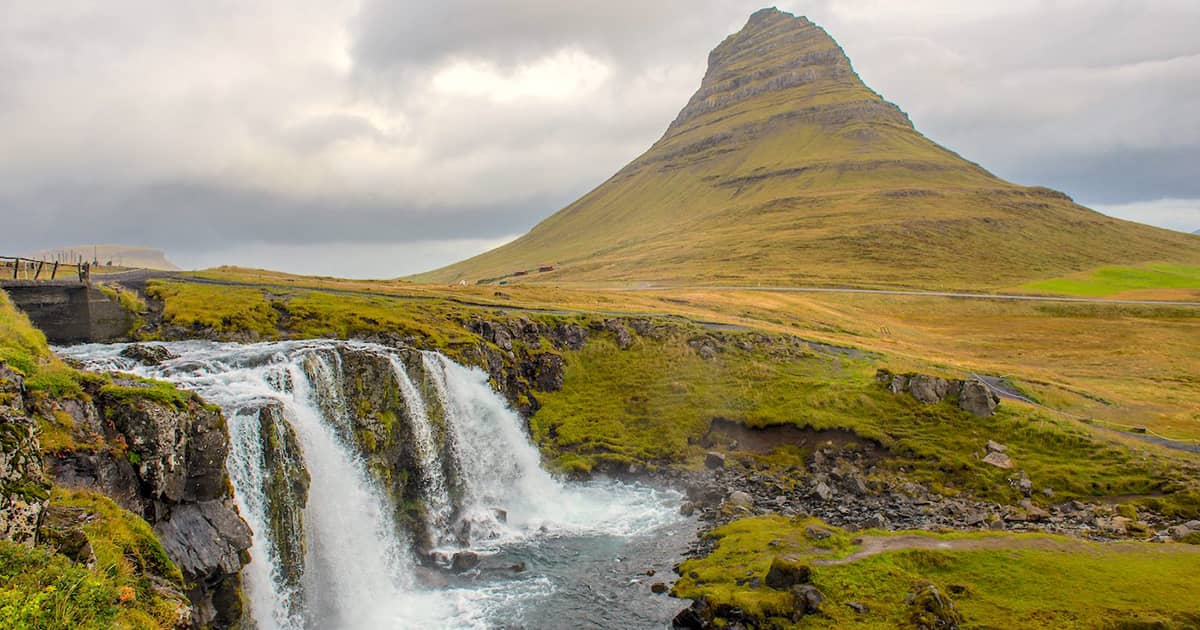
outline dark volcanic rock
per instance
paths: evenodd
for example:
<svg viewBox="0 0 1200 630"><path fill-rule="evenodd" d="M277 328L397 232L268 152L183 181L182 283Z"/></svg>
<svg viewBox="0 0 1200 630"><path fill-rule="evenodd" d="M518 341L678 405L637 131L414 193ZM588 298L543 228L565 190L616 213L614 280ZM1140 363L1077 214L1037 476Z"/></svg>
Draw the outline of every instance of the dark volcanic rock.
<svg viewBox="0 0 1200 630"><path fill-rule="evenodd" d="M146 366L158 365L163 362L178 357L162 346L146 344L132 344L121 351L120 356L134 360Z"/></svg>
<svg viewBox="0 0 1200 630"><path fill-rule="evenodd" d="M461 551L454 553L451 562L451 569L457 572L463 572L474 568L479 565L480 561L479 555L471 551Z"/></svg>

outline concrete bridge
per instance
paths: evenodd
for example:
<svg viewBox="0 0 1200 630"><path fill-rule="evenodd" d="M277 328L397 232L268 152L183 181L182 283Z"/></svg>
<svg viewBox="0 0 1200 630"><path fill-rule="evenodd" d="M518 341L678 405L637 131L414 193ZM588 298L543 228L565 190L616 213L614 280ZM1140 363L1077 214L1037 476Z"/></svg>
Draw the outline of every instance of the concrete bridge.
<svg viewBox="0 0 1200 630"><path fill-rule="evenodd" d="M61 344L116 341L126 338L136 320L136 315L124 309L107 294L92 283L73 278L64 280L22 280L0 279L0 289L6 291L16 306L26 313L34 324L43 331L50 343Z"/></svg>

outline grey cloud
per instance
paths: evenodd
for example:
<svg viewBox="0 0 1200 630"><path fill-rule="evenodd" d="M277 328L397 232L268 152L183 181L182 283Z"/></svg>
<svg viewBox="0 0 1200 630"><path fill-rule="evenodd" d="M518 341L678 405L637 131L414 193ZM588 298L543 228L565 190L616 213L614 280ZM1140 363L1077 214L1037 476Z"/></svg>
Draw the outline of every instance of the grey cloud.
<svg viewBox="0 0 1200 630"><path fill-rule="evenodd" d="M129 191L106 190L88 187L67 187L25 199L0 199L0 214L7 218L0 244L5 250L30 251L68 242L131 242L174 250L194 250L199 242L214 250L241 242L252 241L281 245L301 245L328 241L394 243L458 239L468 234L476 238L497 238L525 230L580 191L482 207L412 207L340 201L297 201L248 190L231 189L205 182L171 182Z"/></svg>
<svg viewBox="0 0 1200 630"><path fill-rule="evenodd" d="M653 142L699 84L707 52L761 6L761 0L618 0L586 3L543 0L411 2L372 0L264 0L260 3L123 0L109 3L0 3L0 214L0 252L91 241L131 241L183 251L246 251L263 242L280 252L310 244L399 243L496 239L523 230L601 182ZM1098 205L1168 198L1200 199L1200 116L1200 6L1193 0L1160 0L1152 4L1110 0L880 3L876 0L783 0L779 8L810 16L841 42L866 82L910 113L920 130L971 160L1019 183L1049 185ZM506 77L563 50L581 51L604 66L606 79L569 98L498 100L487 94L438 93L432 79L455 62L474 60ZM1145 216L1161 222L1162 208Z"/></svg>
<svg viewBox="0 0 1200 630"><path fill-rule="evenodd" d="M480 2L449 0L438 2L408 3L368 0L354 20L355 41L352 48L355 58L370 69L432 64L453 57L479 57L510 64L535 58L560 47L579 46L612 57L650 61L643 54L683 43L690 46L713 46L717 41L694 37L725 30L731 16L745 18L747 2L721 2L717 0L663 0L649 3L639 0L612 0L605 2L564 2L553 0L518 0Z"/></svg>

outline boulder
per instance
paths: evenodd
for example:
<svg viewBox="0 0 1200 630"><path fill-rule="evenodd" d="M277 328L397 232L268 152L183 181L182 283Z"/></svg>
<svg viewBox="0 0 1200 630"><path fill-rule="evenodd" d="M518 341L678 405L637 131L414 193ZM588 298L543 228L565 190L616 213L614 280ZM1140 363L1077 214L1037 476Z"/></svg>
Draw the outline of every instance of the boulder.
<svg viewBox="0 0 1200 630"><path fill-rule="evenodd" d="M1035 504L1029 499L1025 499L1020 502L1021 507L1025 510L1030 520L1037 521L1042 521L1048 519L1050 515L1048 512Z"/></svg>
<svg viewBox="0 0 1200 630"><path fill-rule="evenodd" d="M878 512L871 516L864 522L864 526L867 528L884 530L889 529L889 524L887 519L882 514Z"/></svg>
<svg viewBox="0 0 1200 630"><path fill-rule="evenodd" d="M1013 468L1014 464L1011 458L1007 454L996 452L992 452L982 459L983 463L1002 469L1009 469Z"/></svg>
<svg viewBox="0 0 1200 630"><path fill-rule="evenodd" d="M799 555L793 554L782 554L774 557L765 577L765 584L770 588L781 590L787 590L794 586L810 583L811 577L811 570Z"/></svg>
<svg viewBox="0 0 1200 630"><path fill-rule="evenodd" d="M828 501L832 499L834 495L833 489L823 482L818 482L814 488L813 493L823 501Z"/></svg>
<svg viewBox="0 0 1200 630"><path fill-rule="evenodd" d="M933 584L927 584L920 587L905 600L909 607L909 621L913 627L923 630L956 630L963 622L963 618L949 598L943 594Z"/></svg>
<svg viewBox="0 0 1200 630"><path fill-rule="evenodd" d="M910 378L908 384L908 392L921 403L932 404L942 401L946 396L950 388L949 382L945 379L929 375L917 374Z"/></svg>
<svg viewBox="0 0 1200 630"><path fill-rule="evenodd" d="M1006 453L1007 449L1007 446L998 443L992 440L988 440L986 447L987 452L992 453L990 452Z"/></svg>
<svg viewBox="0 0 1200 630"><path fill-rule="evenodd" d="M626 350L631 346L633 341L630 333L625 325L614 319L608 319L603 322L603 328L613 334L616 344L620 350Z"/></svg>
<svg viewBox="0 0 1200 630"><path fill-rule="evenodd" d="M165 346L146 344L133 344L128 346L120 352L120 356L134 360L143 365L150 366L158 365L168 360L177 358L177 355L173 354Z"/></svg>
<svg viewBox="0 0 1200 630"><path fill-rule="evenodd" d="M656 594L661 594L667 592L668 588L666 584L662 582L657 582L651 585L651 591Z"/></svg>
<svg viewBox="0 0 1200 630"><path fill-rule="evenodd" d="M705 457L705 466L710 469L716 469L725 467L726 457L724 454L717 452L708 452Z"/></svg>
<svg viewBox="0 0 1200 630"><path fill-rule="evenodd" d="M985 417L992 415L999 402L998 397L983 383L976 381L967 381L963 383L959 396L958 407L976 416Z"/></svg>
<svg viewBox="0 0 1200 630"><path fill-rule="evenodd" d="M451 569L456 572L464 572L474 568L479 565L480 559L477 553L468 550L464 550L453 554L451 562Z"/></svg>
<svg viewBox="0 0 1200 630"><path fill-rule="evenodd" d="M711 608L705 600L703 598L694 600L689 607L682 610L672 619L672 628L688 630L702 630L708 627L712 613Z"/></svg>
<svg viewBox="0 0 1200 630"><path fill-rule="evenodd" d="M727 499L728 503L737 507L749 507L753 505L754 501L753 497L749 493L739 490L731 493Z"/></svg>
<svg viewBox="0 0 1200 630"><path fill-rule="evenodd" d="M817 588L811 584L802 584L792 588L793 600L793 616L798 617L817 613L824 598Z"/></svg>

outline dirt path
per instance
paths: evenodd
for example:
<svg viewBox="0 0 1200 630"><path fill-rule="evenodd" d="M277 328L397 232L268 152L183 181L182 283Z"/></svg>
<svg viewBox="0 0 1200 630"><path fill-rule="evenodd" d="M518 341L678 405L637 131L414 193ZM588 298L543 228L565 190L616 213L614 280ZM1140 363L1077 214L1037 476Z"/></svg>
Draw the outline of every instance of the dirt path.
<svg viewBox="0 0 1200 630"><path fill-rule="evenodd" d="M999 535L979 538L943 539L917 535L902 535L898 536L864 536L859 550L842 559L817 559L812 564L821 565L835 565L846 564L882 553L912 549L938 551L988 551L1014 549L1030 549L1067 552L1085 551L1098 545L1105 545L1109 548L1135 553L1183 553L1200 554L1200 546L1168 543L1154 545L1121 543L1092 543L1076 540L1067 540L1033 536L1017 537Z"/></svg>

